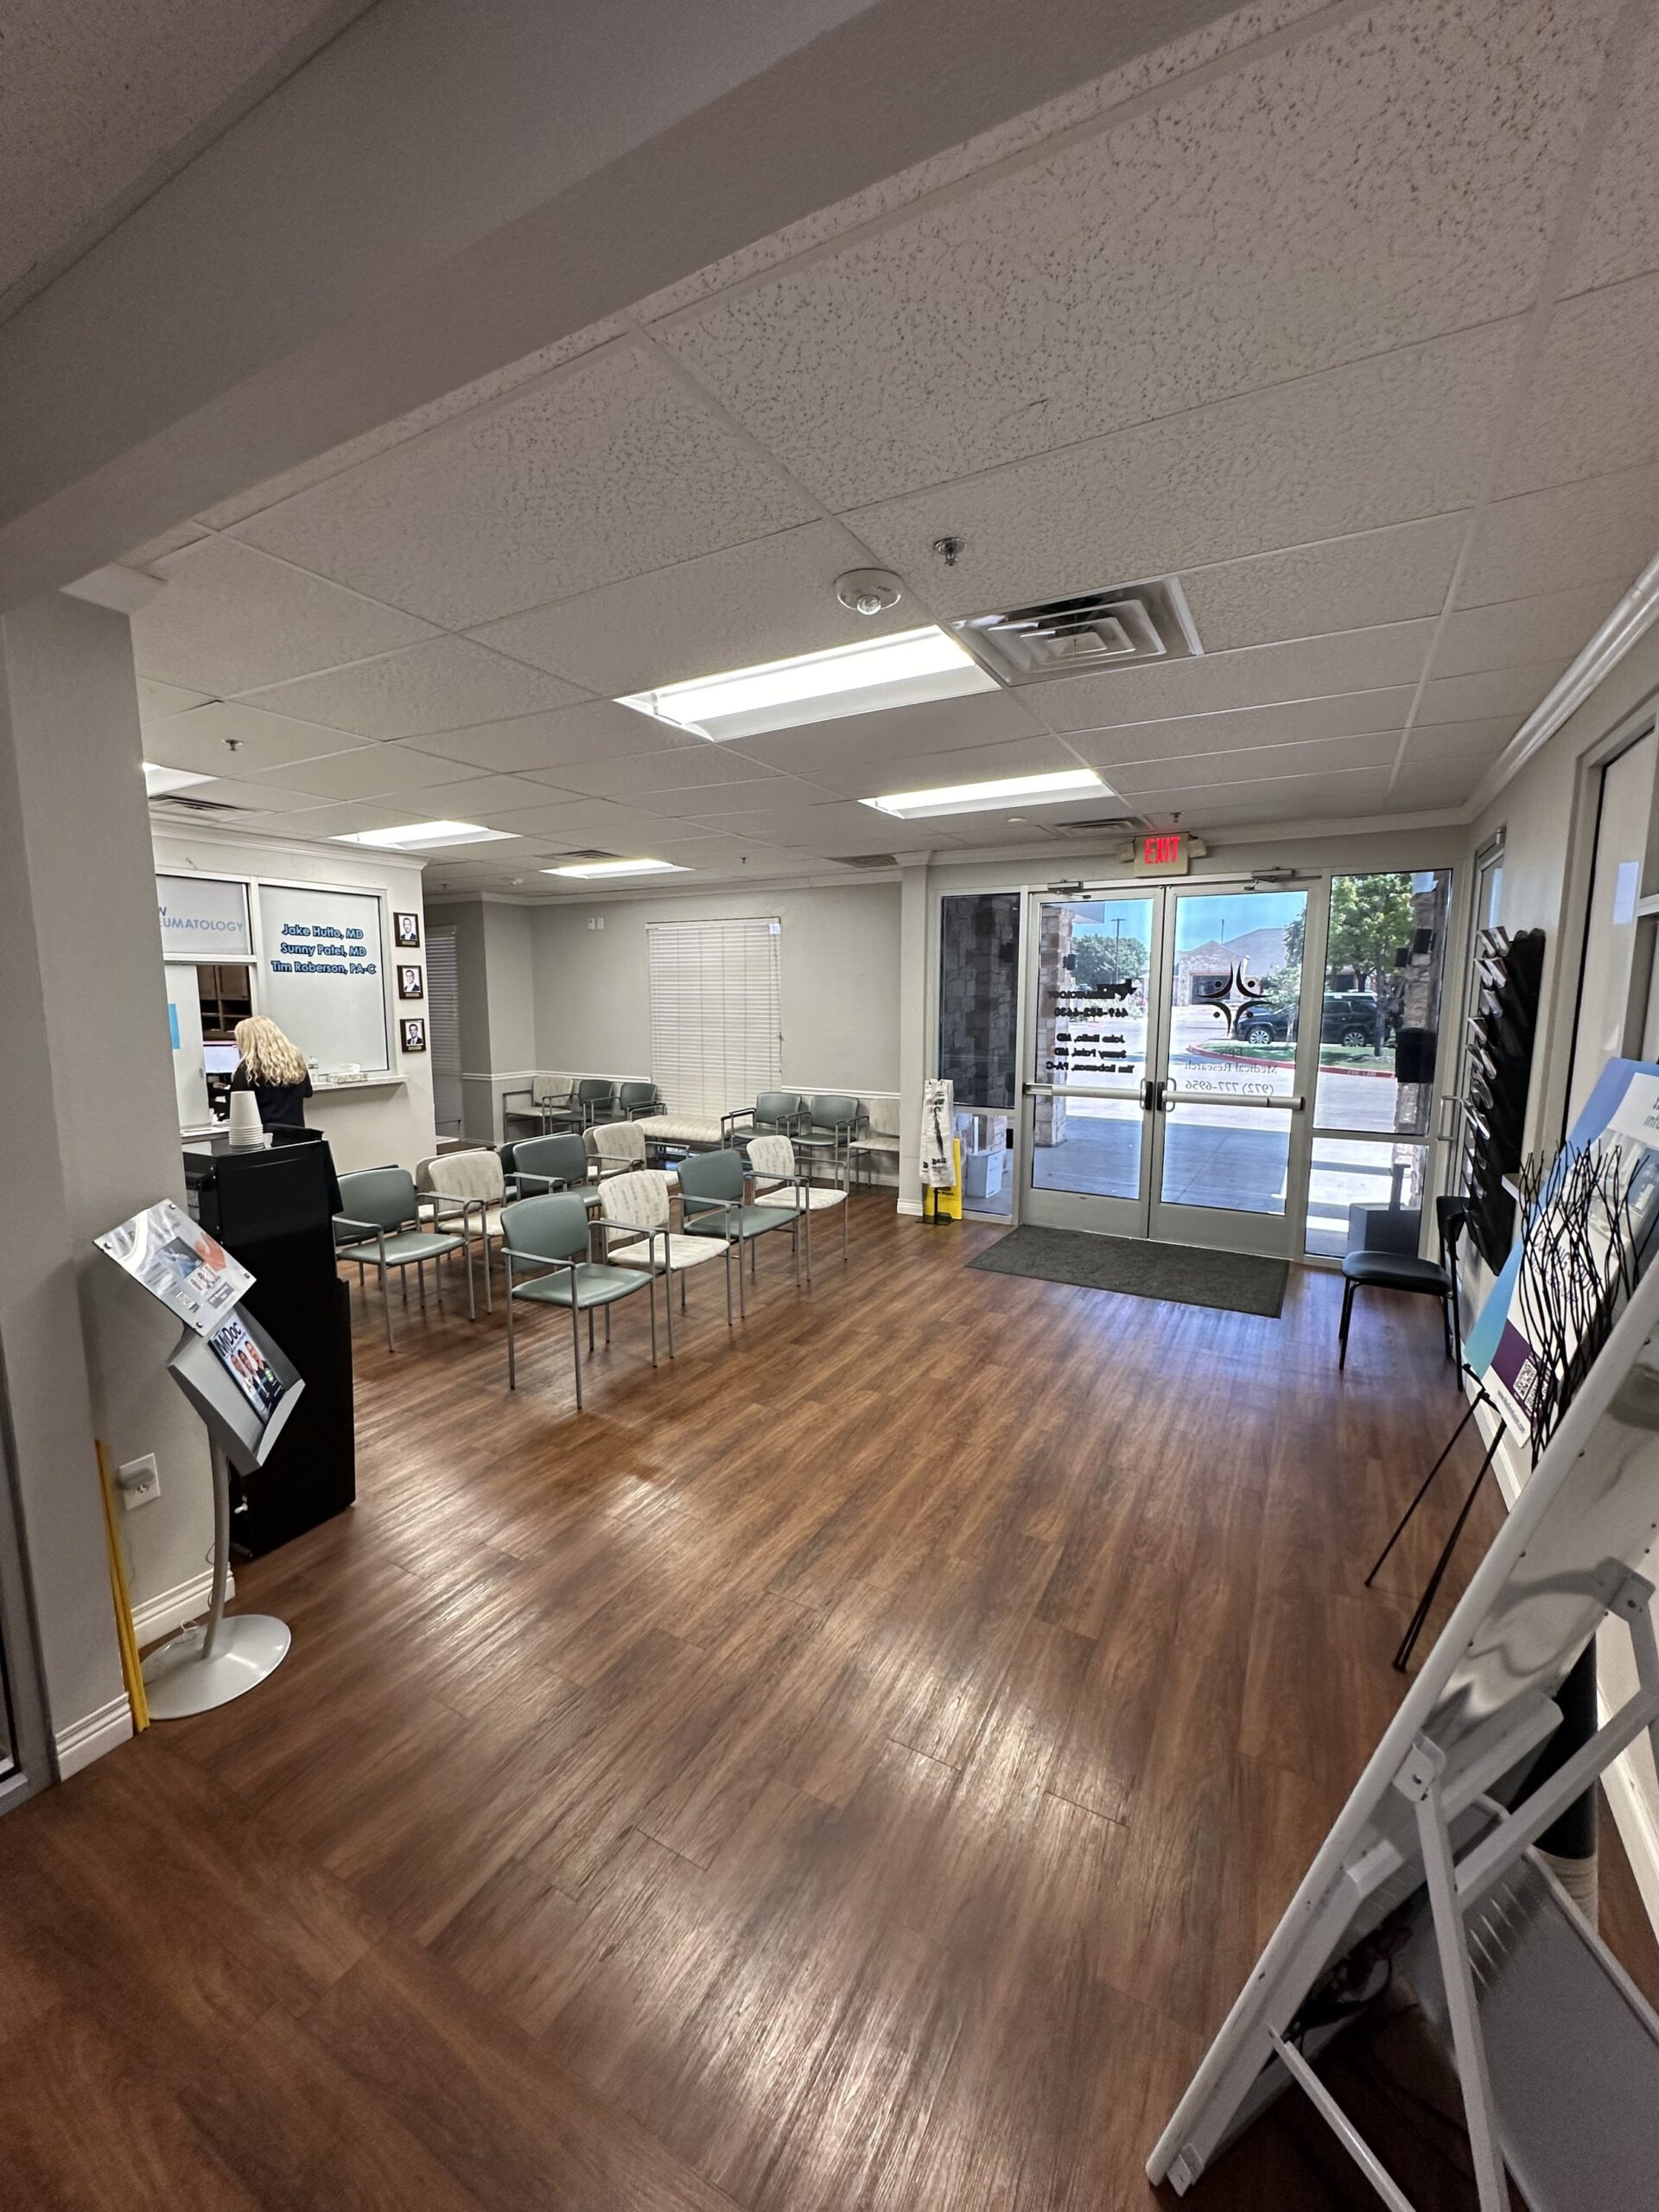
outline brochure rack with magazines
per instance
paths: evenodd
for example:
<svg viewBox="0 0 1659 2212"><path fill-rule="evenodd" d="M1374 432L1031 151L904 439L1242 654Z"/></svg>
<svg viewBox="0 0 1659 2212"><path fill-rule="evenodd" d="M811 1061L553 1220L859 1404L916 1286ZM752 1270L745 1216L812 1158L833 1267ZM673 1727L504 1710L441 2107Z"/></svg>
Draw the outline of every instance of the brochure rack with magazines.
<svg viewBox="0 0 1659 2212"><path fill-rule="evenodd" d="M214 1522L212 1599L207 1620L184 1629L145 1660L143 1675L151 1719L172 1719L205 1712L238 1698L271 1674L288 1653L291 1637L284 1622L263 1615L226 1616L229 1578L230 1467L251 1475L268 1459L304 1389L303 1380L281 1349L239 1302L254 1277L172 1201L163 1201L96 1240L97 1245L186 1325L168 1363L170 1373L207 1427L213 1473Z"/></svg>

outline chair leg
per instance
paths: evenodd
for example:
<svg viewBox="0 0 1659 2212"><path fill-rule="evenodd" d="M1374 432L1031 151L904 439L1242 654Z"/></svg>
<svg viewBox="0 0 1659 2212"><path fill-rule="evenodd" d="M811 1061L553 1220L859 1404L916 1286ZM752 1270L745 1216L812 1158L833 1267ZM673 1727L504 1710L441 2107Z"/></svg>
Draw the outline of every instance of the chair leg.
<svg viewBox="0 0 1659 2212"><path fill-rule="evenodd" d="M736 1271L739 1298L739 1314L741 1319L747 1319L747 1309L744 1283L744 1254L742 1242L738 1243ZM753 1241L751 1240L750 1259L753 1262Z"/></svg>
<svg viewBox="0 0 1659 2212"><path fill-rule="evenodd" d="M511 1278L509 1271L507 1283L506 1310L507 1343L510 1390L516 1390L516 1357L513 1313L512 1300Z"/></svg>
<svg viewBox="0 0 1659 2212"><path fill-rule="evenodd" d="M652 1365L655 1369L658 1364L658 1336L655 1307L655 1269L648 1269L646 1277ZM671 1333L671 1319L670 1325Z"/></svg>
<svg viewBox="0 0 1659 2212"><path fill-rule="evenodd" d="M392 1326L389 1292L389 1280L385 1264L381 1262L379 1270L387 1348L389 1352L394 1350ZM406 1294L406 1268L401 1272Z"/></svg>
<svg viewBox="0 0 1659 2212"><path fill-rule="evenodd" d="M1351 1319L1356 1286L1351 1281L1345 1282L1339 1329L1339 1370L1345 1367Z"/></svg>
<svg viewBox="0 0 1659 2212"><path fill-rule="evenodd" d="M849 1177L849 1186L843 1197L842 1206L843 1237L843 1261L847 1260L849 1255L850 1182Z"/></svg>
<svg viewBox="0 0 1659 2212"><path fill-rule="evenodd" d="M591 1357L594 1351L594 1323L593 1308L589 1307L588 1313L588 1351Z"/></svg>
<svg viewBox="0 0 1659 2212"><path fill-rule="evenodd" d="M668 1352L671 1360L675 1356L672 1315L673 1301L673 1270L665 1257L664 1271ZM682 1271L682 1296L683 1299L683 1271Z"/></svg>
<svg viewBox="0 0 1659 2212"><path fill-rule="evenodd" d="M469 1320L476 1320L476 1312L472 1242L469 1237L465 1243L465 1253Z"/></svg>
<svg viewBox="0 0 1659 2212"><path fill-rule="evenodd" d="M1447 1359L1455 1364L1451 1315L1451 1302L1449 1298L1440 1301L1445 1353Z"/></svg>
<svg viewBox="0 0 1659 2212"><path fill-rule="evenodd" d="M573 1357L576 1406L578 1412L582 1411L582 1404L581 1365L582 1362L579 1319L579 1311L573 1294L571 1307L573 1334ZM589 1316L591 1351L591 1312L590 1308Z"/></svg>
<svg viewBox="0 0 1659 2212"><path fill-rule="evenodd" d="M732 1290L731 1244L728 1237L726 1243L724 1257L725 1266L725 1289L728 1329L734 1324Z"/></svg>

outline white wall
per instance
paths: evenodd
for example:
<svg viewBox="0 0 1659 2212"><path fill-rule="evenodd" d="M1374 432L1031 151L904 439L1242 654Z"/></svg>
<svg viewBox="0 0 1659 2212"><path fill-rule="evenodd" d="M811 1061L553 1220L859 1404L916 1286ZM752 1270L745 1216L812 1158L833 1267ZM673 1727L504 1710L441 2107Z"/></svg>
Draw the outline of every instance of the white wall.
<svg viewBox="0 0 1659 2212"><path fill-rule="evenodd" d="M102 1438L114 1464L154 1452L161 1478L159 1499L123 1519L135 1605L152 1634L201 1605L211 1536L210 1465L203 1431L165 1370L178 1325L93 1247L92 1237L156 1200L184 1196L130 639L125 616L58 595L10 614L0 629L11 788L0 796L0 879L4 882L4 1083L9 1173L0 1236L0 1338L53 1732L70 1764L126 1732L92 1437Z"/></svg>
<svg viewBox="0 0 1659 2212"><path fill-rule="evenodd" d="M226 875L385 893L388 918L393 911L423 911L420 861L366 849L331 848L294 842L264 842L237 831L211 827L178 830L157 821L153 826L154 868L160 872ZM409 1166L436 1150L430 1054L404 1055L398 1044L399 1005L393 1000L391 1037L394 1088L372 1088L315 1097L306 1107L308 1122L327 1135L339 1170L394 1163ZM149 942L154 943L159 988L161 955L152 897ZM402 1013L425 1013L423 1002L401 1008ZM304 1036L293 1039L302 1051L308 1049Z"/></svg>
<svg viewBox="0 0 1659 2212"><path fill-rule="evenodd" d="M1586 759L1659 696L1659 631L1650 632L1478 817L1469 840L1470 856L1501 830L1504 836L1500 920L1510 931L1540 926L1547 932L1542 1000L1527 1116L1528 1149L1553 1150L1563 1132L1595 825L1597 775ZM1605 1777L1607 1793L1651 1917L1659 1924L1659 1773L1644 1738L1621 1758ZM1622 1630L1607 1629L1599 1640L1599 1665L1603 1705L1620 1701L1637 1687L1628 1639ZM1507 1497L1513 1499L1525 1477L1520 1457L1504 1447L1497 1464ZM1489 1285L1483 1271L1478 1271L1482 1295Z"/></svg>
<svg viewBox="0 0 1659 2212"><path fill-rule="evenodd" d="M897 1090L899 1084L899 887L893 883L855 884L842 887L616 900L529 909L533 949L537 1065L545 1069L644 1078L651 1074L646 925L651 923L778 916L782 924L779 950L782 1084L800 1090Z"/></svg>

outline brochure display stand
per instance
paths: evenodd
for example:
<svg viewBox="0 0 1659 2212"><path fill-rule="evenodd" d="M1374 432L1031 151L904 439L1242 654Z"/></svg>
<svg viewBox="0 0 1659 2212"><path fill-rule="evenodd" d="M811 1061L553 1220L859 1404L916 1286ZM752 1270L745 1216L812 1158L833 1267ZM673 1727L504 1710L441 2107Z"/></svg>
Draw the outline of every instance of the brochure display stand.
<svg viewBox="0 0 1659 2212"><path fill-rule="evenodd" d="M150 1208L97 1240L98 1245L187 1325L168 1361L169 1371L207 1429L213 1482L214 1535L212 1599L207 1622L188 1626L150 1655L143 1669L151 1719L181 1718L227 1704L269 1676L286 1656L291 1638L285 1623L261 1614L225 1618L229 1574L229 1468L251 1475L267 1459L304 1391L303 1381L282 1351L238 1302L254 1278L170 1200Z"/></svg>

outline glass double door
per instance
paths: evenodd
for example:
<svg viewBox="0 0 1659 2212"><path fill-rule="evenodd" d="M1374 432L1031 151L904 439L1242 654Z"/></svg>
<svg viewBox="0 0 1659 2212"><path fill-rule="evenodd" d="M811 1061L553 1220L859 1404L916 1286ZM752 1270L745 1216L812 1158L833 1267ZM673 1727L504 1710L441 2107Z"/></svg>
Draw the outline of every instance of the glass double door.
<svg viewBox="0 0 1659 2212"><path fill-rule="evenodd" d="M1301 1019L1310 899L1305 889L1253 891L1239 886L1169 886L1074 896L1033 893L1027 937L1022 1219L1036 1224L1287 1256L1300 1250L1300 1218L1307 1172L1306 1101L1318 1051L1318 1025Z"/></svg>

